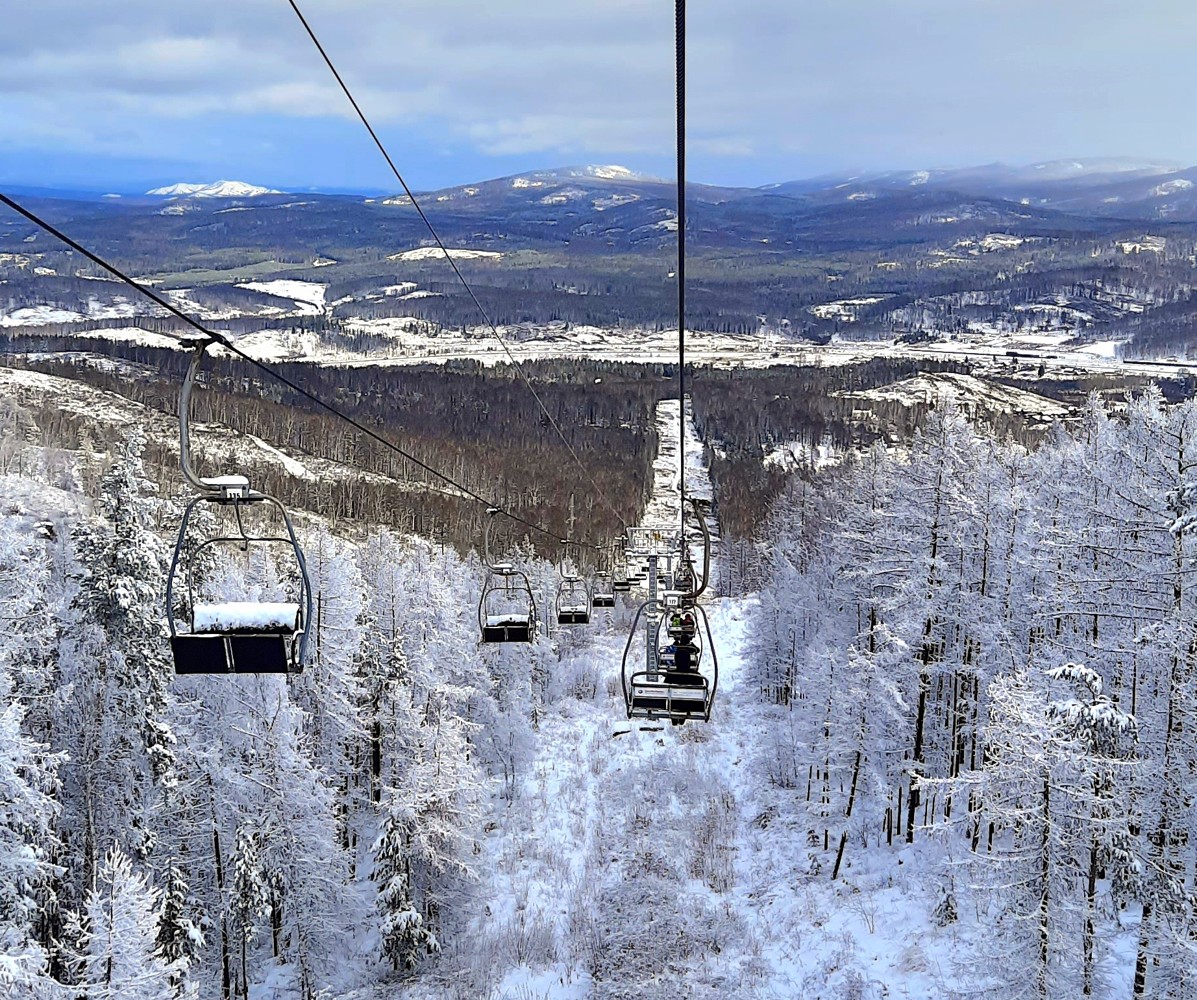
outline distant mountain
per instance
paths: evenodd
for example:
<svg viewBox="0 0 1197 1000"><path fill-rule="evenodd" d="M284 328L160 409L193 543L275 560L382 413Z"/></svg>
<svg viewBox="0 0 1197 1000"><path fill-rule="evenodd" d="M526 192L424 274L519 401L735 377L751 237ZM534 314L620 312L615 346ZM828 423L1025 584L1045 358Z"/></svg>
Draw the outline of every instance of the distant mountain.
<svg viewBox="0 0 1197 1000"><path fill-rule="evenodd" d="M1064 160L1020 166L992 164L966 168L884 172L810 178L766 186L760 190L823 205L891 198L911 190L949 192L967 197L982 197L1081 215L1148 220L1197 220L1197 169L1170 163L1124 159L1099 158L1090 160Z"/></svg>
<svg viewBox="0 0 1197 1000"><path fill-rule="evenodd" d="M241 198L280 194L284 192L239 181L223 180L207 184L185 183L178 183L168 186L156 188L145 193L149 196L167 197L224 198Z"/></svg>

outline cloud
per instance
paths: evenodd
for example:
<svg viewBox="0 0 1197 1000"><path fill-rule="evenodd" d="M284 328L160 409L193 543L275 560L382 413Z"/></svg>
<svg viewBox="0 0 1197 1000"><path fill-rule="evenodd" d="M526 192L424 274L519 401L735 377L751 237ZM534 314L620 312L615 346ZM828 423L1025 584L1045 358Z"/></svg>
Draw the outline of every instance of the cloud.
<svg viewBox="0 0 1197 1000"><path fill-rule="evenodd" d="M696 170L755 162L761 181L839 166L914 166L1126 152L1197 162L1197 140L1172 124L1187 119L1186 44L1197 29L1197 6L1186 0L1051 0L746 0L691 6L688 106ZM667 162L673 145L672 5L630 0L512 0L490 3L463 0L305 0L303 9L368 114L379 126L481 157L538 157L545 163L630 158L653 167ZM98 149L127 157L156 156L163 131L183 145L191 122L196 145L231 150L242 122L276 120L278 133L351 120L351 112L284 0L223 0L202 4L136 0L100 5L73 0L43 0L36 4L9 4L0 41L0 124L6 145L75 153Z"/></svg>

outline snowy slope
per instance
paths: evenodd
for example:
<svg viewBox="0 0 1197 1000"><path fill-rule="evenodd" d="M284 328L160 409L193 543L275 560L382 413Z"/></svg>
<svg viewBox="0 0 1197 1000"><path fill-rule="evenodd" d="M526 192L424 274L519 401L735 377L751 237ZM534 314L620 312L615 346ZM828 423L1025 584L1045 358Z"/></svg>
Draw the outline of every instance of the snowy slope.
<svg viewBox="0 0 1197 1000"><path fill-rule="evenodd" d="M81 382L41 373L0 366L0 399L9 399L35 413L48 407L70 415L85 425L92 426L102 440L113 428L142 427L170 454L178 454L178 424L174 418L118 394L98 389ZM252 476L255 469L278 466L289 475L302 479L323 481L352 480L385 484L389 487L416 492L434 492L455 496L460 495L451 487L396 480L351 466L308 455L298 458L259 438L222 425L196 422L192 424L197 465L202 470L208 467L205 463L232 465Z"/></svg>
<svg viewBox="0 0 1197 1000"><path fill-rule="evenodd" d="M296 304L299 315L319 315L324 311L326 294L328 285L323 283L299 280L280 279L270 281L241 283L237 287L279 297L292 299Z"/></svg>
<svg viewBox="0 0 1197 1000"><path fill-rule="evenodd" d="M597 697L560 700L533 735L534 753L511 802L496 797L480 861L479 915L469 940L444 957L442 987L427 983L406 994L412 998L479 997L488 1000L581 1000L588 997L830 998L843 996L942 997L952 978L951 958L961 930L939 930L927 917L935 904L913 875L924 860L917 852L865 854L833 884L825 851L809 844L793 790L778 790L764 781L757 757L776 718L766 719L746 674L746 648L755 600L752 596L709 603L719 662L718 689L711 723L672 727L626 721L618 678L627 624L626 611L603 617L562 655L561 677L595 676ZM677 465L662 449L651 510L667 516L675 488L668 473ZM658 418L676 428L676 400L664 402Z"/></svg>
<svg viewBox="0 0 1197 1000"><path fill-rule="evenodd" d="M179 183L149 190L145 193L150 196L162 197L235 198L256 197L266 195L281 194L285 192L238 181L221 180L209 183Z"/></svg>
<svg viewBox="0 0 1197 1000"><path fill-rule="evenodd" d="M888 385L866 390L839 393L844 397L894 401L907 405L934 403L944 391L953 392L959 401L968 408L1001 412L1019 413L1051 420L1067 415L1069 408L1063 404L1032 392L992 382L984 381L968 374L944 372L940 373L925 372Z"/></svg>

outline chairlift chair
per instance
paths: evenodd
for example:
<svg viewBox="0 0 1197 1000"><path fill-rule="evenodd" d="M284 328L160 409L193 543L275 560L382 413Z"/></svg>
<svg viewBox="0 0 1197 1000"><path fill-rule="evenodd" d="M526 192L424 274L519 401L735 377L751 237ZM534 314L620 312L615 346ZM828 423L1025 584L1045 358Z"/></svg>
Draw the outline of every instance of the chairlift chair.
<svg viewBox="0 0 1197 1000"><path fill-rule="evenodd" d="M592 607L597 608L612 608L616 605L615 594L615 582L611 574L607 573L596 574L592 599Z"/></svg>
<svg viewBox="0 0 1197 1000"><path fill-rule="evenodd" d="M248 478L237 474L206 478L196 475L191 460L189 428L191 392L210 339L199 340L180 394L180 456L183 475L199 494L186 504L166 583L166 613L176 674L292 674L302 671L308 644L308 624L312 619L312 594L305 559L288 512L278 499L250 488ZM243 599L217 602L203 599L203 581L197 578L198 557L206 551L233 548L243 552L272 547L294 561L296 573L291 601L263 602ZM193 514L201 504L209 504L233 518L234 527L194 539L191 534ZM186 590L185 622L179 620L175 594L180 574ZM251 510L255 520L274 521L274 530L245 525Z"/></svg>
<svg viewBox="0 0 1197 1000"><path fill-rule="evenodd" d="M482 643L533 642L536 632L536 613L534 596L527 576L509 563L499 563L490 567L478 606L478 616Z"/></svg>
<svg viewBox="0 0 1197 1000"><path fill-rule="evenodd" d="M621 678L628 719L669 720L676 726L689 721L709 721L718 684L718 663L708 618L702 606L694 605L695 629L691 634L672 634L668 624L670 613L661 602L647 602L637 611L624 653ZM655 628L651 628L651 666L640 651L632 656L635 637L642 632L638 627L646 611L658 619ZM634 668L638 662L643 669Z"/></svg>
<svg viewBox="0 0 1197 1000"><path fill-rule="evenodd" d="M702 508L693 504L703 538L703 571L700 578L685 557L680 564L688 567L688 573L678 572L689 588L664 590L655 601L646 602L637 610L624 651L621 678L627 717L652 720L668 719L676 726L691 720L709 721L718 682L718 662L708 616L697 600L707 588L710 562L710 538ZM636 657L631 656L641 620L647 613L649 625L644 636L649 648Z"/></svg>
<svg viewBox="0 0 1197 1000"><path fill-rule="evenodd" d="M555 603L557 621L558 625L584 625L590 623L592 601L589 589L584 580L576 576L564 576L558 587Z"/></svg>
<svg viewBox="0 0 1197 1000"><path fill-rule="evenodd" d="M493 562L491 555L491 533L494 517L501 510L488 507L488 519L484 536L484 557L488 568L478 605L478 619L482 643L496 643L533 642L537 633L537 614L534 596L528 577L509 562Z"/></svg>

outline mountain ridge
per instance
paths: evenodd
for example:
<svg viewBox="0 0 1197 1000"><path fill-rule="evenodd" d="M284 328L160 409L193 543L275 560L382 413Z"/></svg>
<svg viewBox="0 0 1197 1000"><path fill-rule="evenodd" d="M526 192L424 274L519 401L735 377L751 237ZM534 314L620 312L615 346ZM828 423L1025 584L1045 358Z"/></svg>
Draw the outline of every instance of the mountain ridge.
<svg viewBox="0 0 1197 1000"><path fill-rule="evenodd" d="M155 188L145 192L146 196L174 198L179 197L214 198L240 198L282 194L283 191L234 180L220 180L208 183L198 183L182 182Z"/></svg>

